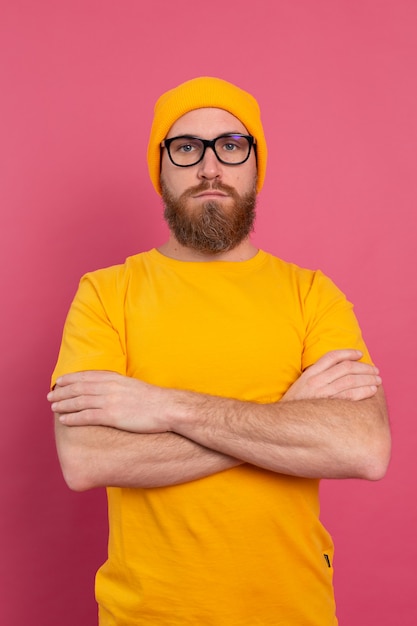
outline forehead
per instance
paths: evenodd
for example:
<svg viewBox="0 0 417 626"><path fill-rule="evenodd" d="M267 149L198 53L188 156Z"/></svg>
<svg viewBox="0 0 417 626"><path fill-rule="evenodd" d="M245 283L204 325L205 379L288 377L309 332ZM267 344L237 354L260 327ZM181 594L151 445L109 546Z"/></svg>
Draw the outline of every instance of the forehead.
<svg viewBox="0 0 417 626"><path fill-rule="evenodd" d="M171 127L166 138L182 135L193 135L209 139L225 133L239 133L248 134L247 130L240 120L226 110L215 108L200 108L186 113L177 120Z"/></svg>

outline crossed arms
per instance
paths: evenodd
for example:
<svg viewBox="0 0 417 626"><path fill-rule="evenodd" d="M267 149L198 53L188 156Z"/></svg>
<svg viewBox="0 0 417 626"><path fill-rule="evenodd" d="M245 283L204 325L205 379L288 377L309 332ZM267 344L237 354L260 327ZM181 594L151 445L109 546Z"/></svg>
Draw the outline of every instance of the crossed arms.
<svg viewBox="0 0 417 626"><path fill-rule="evenodd" d="M372 366L359 361L361 354L355 350L336 350L325 355L299 377L279 402L262 404L155 386L136 379L105 371L91 371L68 374L58 379L55 388L47 395L55 415L57 449L65 479L72 489L83 490L100 486L141 487L159 487L191 481L246 463L284 474L315 478L363 478L373 480L381 479L387 470L390 453L390 437L387 410L378 370Z"/></svg>

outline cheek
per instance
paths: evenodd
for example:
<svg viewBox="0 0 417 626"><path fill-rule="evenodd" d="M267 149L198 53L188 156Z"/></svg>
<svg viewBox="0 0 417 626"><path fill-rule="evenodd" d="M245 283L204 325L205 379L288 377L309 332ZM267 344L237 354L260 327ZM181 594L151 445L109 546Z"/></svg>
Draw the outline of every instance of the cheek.
<svg viewBox="0 0 417 626"><path fill-rule="evenodd" d="M240 194L244 194L250 192L256 188L257 176L257 171L256 167L250 167L244 172L239 172L238 176L235 179L235 186Z"/></svg>
<svg viewBox="0 0 417 626"><path fill-rule="evenodd" d="M164 155L161 164L161 170L160 179L170 191L180 194L187 188L195 184L195 173L193 173L194 168L182 168L174 166L166 155Z"/></svg>
<svg viewBox="0 0 417 626"><path fill-rule="evenodd" d="M245 168L241 170L237 173L236 182L244 193L252 190L256 186L257 176L257 168L256 159L252 153L249 159L243 166Z"/></svg>
<svg viewBox="0 0 417 626"><path fill-rule="evenodd" d="M248 161L248 165L251 178L253 179L257 179L257 164L255 154L252 152Z"/></svg>
<svg viewBox="0 0 417 626"><path fill-rule="evenodd" d="M164 185L166 189L173 193L176 191L178 178L177 176L173 176L171 172L169 167L162 167L160 177L161 185Z"/></svg>

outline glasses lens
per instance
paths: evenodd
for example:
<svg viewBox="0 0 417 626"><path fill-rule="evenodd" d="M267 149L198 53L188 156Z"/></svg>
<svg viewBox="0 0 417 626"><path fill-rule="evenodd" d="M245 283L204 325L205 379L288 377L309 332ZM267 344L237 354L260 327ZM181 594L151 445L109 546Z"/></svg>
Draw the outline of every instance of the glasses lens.
<svg viewBox="0 0 417 626"><path fill-rule="evenodd" d="M183 137L173 139L169 146L169 150L172 161L179 166L189 166L199 161L202 155L204 148L203 142L198 139Z"/></svg>
<svg viewBox="0 0 417 626"><path fill-rule="evenodd" d="M218 157L222 162L233 164L238 164L243 162L247 159L250 149L250 143L247 137L238 135L228 135L217 138L215 145L215 150Z"/></svg>

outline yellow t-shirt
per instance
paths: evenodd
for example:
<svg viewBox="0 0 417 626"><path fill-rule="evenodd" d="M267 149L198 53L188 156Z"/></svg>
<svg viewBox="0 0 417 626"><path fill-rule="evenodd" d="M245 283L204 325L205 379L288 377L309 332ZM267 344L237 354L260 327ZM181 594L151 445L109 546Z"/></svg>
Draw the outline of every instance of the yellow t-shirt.
<svg viewBox="0 0 417 626"><path fill-rule="evenodd" d="M245 262L179 262L153 250L128 258L124 264L88 274L82 280L66 321L61 350L52 380L65 373L90 369L112 370L151 383L263 403L277 401L302 371L331 349L360 348L369 360L351 304L323 273L302 269L261 251ZM284 476L247 464L181 485L150 489L108 488L110 530L108 559L97 573L96 587L101 626L310 626L333 626L337 624L332 586L333 542L319 520L318 480Z"/></svg>

